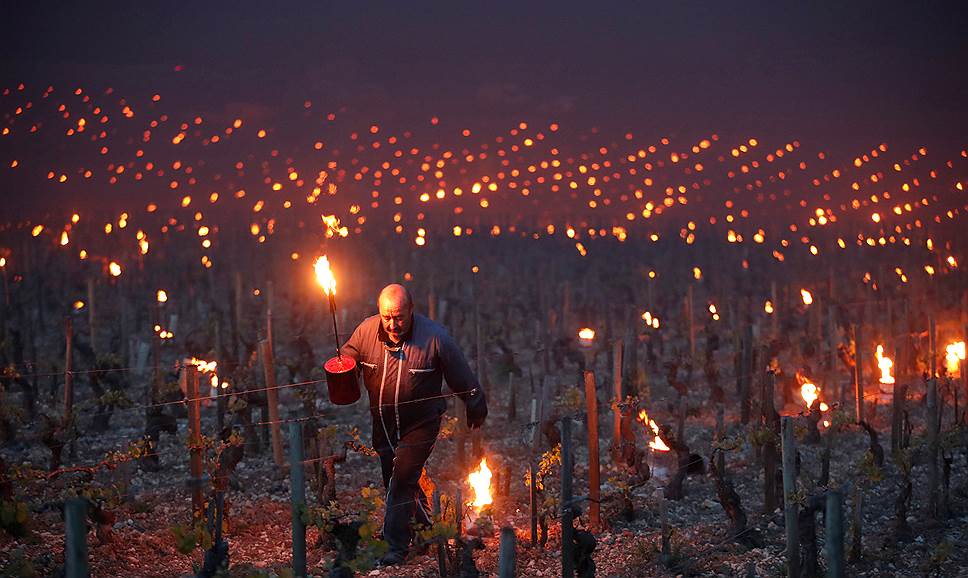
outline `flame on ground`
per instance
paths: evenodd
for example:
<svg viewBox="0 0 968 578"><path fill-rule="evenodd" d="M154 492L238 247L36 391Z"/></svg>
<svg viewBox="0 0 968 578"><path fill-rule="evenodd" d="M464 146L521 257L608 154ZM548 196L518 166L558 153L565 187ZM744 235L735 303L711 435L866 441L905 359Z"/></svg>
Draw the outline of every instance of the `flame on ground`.
<svg viewBox="0 0 968 578"><path fill-rule="evenodd" d="M947 371L951 376L955 376L959 373L960 361L966 360L966 343L963 341L952 343L946 346L946 351L945 360Z"/></svg>
<svg viewBox="0 0 968 578"><path fill-rule="evenodd" d="M893 366L893 362L890 358L883 356L883 346L878 344L875 355L881 375L879 382L883 384L895 384L895 379L891 374L891 370Z"/></svg>
<svg viewBox="0 0 968 578"><path fill-rule="evenodd" d="M478 513L483 507L492 503L493 501L490 489L490 485L492 474L486 463L486 458L482 458L480 465L478 470L470 473L468 477L468 481L474 492L475 496L472 504Z"/></svg>
<svg viewBox="0 0 968 578"><path fill-rule="evenodd" d="M314 261L314 268L317 281L320 284L327 295L335 293L336 281L329 264L327 256L323 255Z"/></svg>
<svg viewBox="0 0 968 578"><path fill-rule="evenodd" d="M806 382L802 384L800 393L806 404L807 408L810 408L814 402L818 399L820 389L814 384L810 382Z"/></svg>
<svg viewBox="0 0 968 578"><path fill-rule="evenodd" d="M649 447L654 450L663 452L670 451L671 449L660 436L659 426L657 424L653 419L649 418L645 409L639 411L638 417L640 421L651 429L654 435L654 439L649 442Z"/></svg>

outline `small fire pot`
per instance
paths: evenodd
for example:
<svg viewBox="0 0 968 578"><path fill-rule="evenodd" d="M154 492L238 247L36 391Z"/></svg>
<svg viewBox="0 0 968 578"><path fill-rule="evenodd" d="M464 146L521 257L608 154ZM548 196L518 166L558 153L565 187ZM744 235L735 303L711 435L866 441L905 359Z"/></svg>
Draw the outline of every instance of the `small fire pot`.
<svg viewBox="0 0 968 578"><path fill-rule="evenodd" d="M361 393L356 369L357 365L353 358L346 356L338 356L330 359L323 365L327 378L327 384L330 401L337 405L351 405L361 398Z"/></svg>

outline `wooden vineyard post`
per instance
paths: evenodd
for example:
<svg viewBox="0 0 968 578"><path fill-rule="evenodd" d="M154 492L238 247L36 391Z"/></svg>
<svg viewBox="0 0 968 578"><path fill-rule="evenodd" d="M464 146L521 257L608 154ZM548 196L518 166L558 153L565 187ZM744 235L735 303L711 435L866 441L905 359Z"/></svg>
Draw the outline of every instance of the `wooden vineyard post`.
<svg viewBox="0 0 968 578"><path fill-rule="evenodd" d="M786 541L787 573L788 578L799 578L799 552L798 507L793 497L796 491L796 450L793 426L793 418L785 416L781 420L784 505Z"/></svg>
<svg viewBox="0 0 968 578"><path fill-rule="evenodd" d="M532 397L530 419L530 423L533 428L533 435L531 451L529 459L529 477L530 481L529 490L530 519L531 539L531 546L534 547L538 545L538 528L536 474L537 475L536 463L538 446L538 441L540 438L540 423L537 416L537 399Z"/></svg>
<svg viewBox="0 0 968 578"><path fill-rule="evenodd" d="M302 512L305 507L305 485L303 461L303 445L301 423L292 421L289 425L290 450L289 455L291 490L292 538L292 562L293 574L295 578L305 578L307 574L306 549L306 527L302 520Z"/></svg>
<svg viewBox="0 0 968 578"><path fill-rule="evenodd" d="M485 355L483 349L483 343L482 326L480 311L480 304L479 300L475 300L475 321L476 343L476 367L479 381L485 388L489 386L489 382L486 375ZM472 454L474 462L479 460L483 454L482 439L482 431L480 427L470 431L472 446ZM465 415L463 430L467 431L466 419Z"/></svg>
<svg viewBox="0 0 968 578"><path fill-rule="evenodd" d="M844 551L843 504L842 494L835 491L828 491L826 498L825 525L825 550L827 565L827 578L844 578L845 574Z"/></svg>
<svg viewBox="0 0 968 578"><path fill-rule="evenodd" d="M509 371L508 374L508 398L507 419L509 423L513 423L517 418L517 400L516 391L514 385L513 373Z"/></svg>
<svg viewBox="0 0 968 578"><path fill-rule="evenodd" d="M671 549L671 530L668 519L668 504L663 491L656 491L655 495L657 499L660 518L661 545L660 546L660 561L663 566L670 568L672 556Z"/></svg>
<svg viewBox="0 0 968 578"><path fill-rule="evenodd" d="M940 514L938 453L939 449L939 405L937 379L931 376L926 382L927 394L926 392L927 428L926 434L927 442L927 489L928 499L925 513L926 519L933 519Z"/></svg>
<svg viewBox="0 0 968 578"><path fill-rule="evenodd" d="M779 336L779 311L778 294L776 281L771 281L771 303L773 308L773 312L771 315L771 335L774 339Z"/></svg>
<svg viewBox="0 0 968 578"><path fill-rule="evenodd" d="M436 552L439 574L440 577L447 577L446 560L447 559L445 539L440 535L435 538L436 546ZM433 504L433 513L435 523L442 523L441 514L441 501L439 488L435 487L432 498Z"/></svg>
<svg viewBox="0 0 968 578"><path fill-rule="evenodd" d="M851 542L849 559L855 563L860 561L862 557L862 552L863 494L863 490L859 485L855 485L853 491L853 501Z"/></svg>
<svg viewBox="0 0 968 578"><path fill-rule="evenodd" d="M764 382L761 403L761 426L766 429L772 434L769 441L764 445L763 453L764 483L764 513L772 513L780 504L780 500L776 493L776 474L777 460L775 440L772 436L777 433L777 415L774 404L775 386L776 375L774 371L770 369Z"/></svg>
<svg viewBox="0 0 968 578"><path fill-rule="evenodd" d="M463 507L464 509L462 491L461 486L458 486L455 493L454 504L455 508L454 515L454 520L456 531L456 543L459 543L462 535Z"/></svg>
<svg viewBox="0 0 968 578"><path fill-rule="evenodd" d="M245 361L244 356L244 347L241 336L242 332L242 324L243 314L242 310L243 304L243 289L241 272L235 271L233 278L233 292L234 296L233 303L233 327L234 331L233 336L233 346L235 347L236 359L239 364L243 365Z"/></svg>
<svg viewBox="0 0 968 578"><path fill-rule="evenodd" d="M589 522L593 528L601 528L600 509L600 466L598 420L598 411L595 374L591 371L586 369L584 377L587 419L587 444L589 455Z"/></svg>
<svg viewBox="0 0 968 578"><path fill-rule="evenodd" d="M94 353L96 359L97 348L95 316L95 284L93 278L87 278L87 302L89 326L90 342L91 349Z"/></svg>
<svg viewBox="0 0 968 578"><path fill-rule="evenodd" d="M513 528L509 527L502 527L500 531L500 547L499 551L498 578L514 578L516 571L516 536Z"/></svg>
<svg viewBox="0 0 968 578"><path fill-rule="evenodd" d="M856 324L854 328L855 356L854 380L855 394L855 422L860 424L864 419L864 399L863 350L862 330L860 324Z"/></svg>
<svg viewBox="0 0 968 578"><path fill-rule="evenodd" d="M741 424L745 425L749 423L751 410L751 396L754 348L753 337L753 329L752 324L747 324L744 329L743 335L741 339L741 358L739 384Z"/></svg>
<svg viewBox="0 0 968 578"><path fill-rule="evenodd" d="M688 340L691 358L695 358L695 338L694 315L694 294L693 285L690 283L687 290L686 302L685 306L687 319L688 333Z"/></svg>
<svg viewBox="0 0 968 578"><path fill-rule="evenodd" d="M65 501L65 548L64 552L65 578L88 578L89 570L87 555L87 501L82 498L72 498Z"/></svg>
<svg viewBox="0 0 968 578"><path fill-rule="evenodd" d="M903 428L903 420L905 409L908 386L906 383L901 383L899 378L897 383L896 383L892 392L892 410L891 433L891 446L892 452L901 449L904 435Z"/></svg>
<svg viewBox="0 0 968 578"><path fill-rule="evenodd" d="M561 554L562 578L574 578L574 560L573 551L574 547L573 508L573 490L572 486L573 464L571 434L571 419L568 415L561 419Z"/></svg>
<svg viewBox="0 0 968 578"><path fill-rule="evenodd" d="M193 512L200 512L203 506L202 483L202 450L200 414L199 383L197 368L193 365L187 364L182 367L181 377L182 386L186 394L188 404L190 461L190 466Z"/></svg>
<svg viewBox="0 0 968 578"><path fill-rule="evenodd" d="M263 363L270 427L273 458L277 466L284 467L283 446L281 436L278 391L275 378L274 360L271 346L267 340L262 340L258 343Z"/></svg>
<svg viewBox="0 0 968 578"><path fill-rule="evenodd" d="M71 318L67 317L65 321L66 350L65 359L64 382L64 422L66 427L71 428L70 424L72 419L74 395L73 386L73 373L72 368L73 354L73 327Z"/></svg>
<svg viewBox="0 0 968 578"><path fill-rule="evenodd" d="M623 403L624 399L622 383L623 379L622 371L623 363L623 339L616 339L613 345L613 396L614 400L613 409L613 441L612 454L613 462L618 463L623 455Z"/></svg>
<svg viewBox="0 0 968 578"><path fill-rule="evenodd" d="M458 423L456 437L457 444L456 451L456 460L459 468L463 469L467 465L466 448L466 440L469 429L467 423L466 416L466 412L462 412L458 411Z"/></svg>

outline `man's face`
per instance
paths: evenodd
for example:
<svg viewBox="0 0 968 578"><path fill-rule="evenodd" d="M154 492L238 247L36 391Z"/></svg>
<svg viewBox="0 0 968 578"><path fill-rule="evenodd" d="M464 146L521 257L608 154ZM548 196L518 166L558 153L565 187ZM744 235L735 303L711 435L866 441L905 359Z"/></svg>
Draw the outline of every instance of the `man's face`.
<svg viewBox="0 0 968 578"><path fill-rule="evenodd" d="M408 332L412 323L412 306L397 299L381 299L379 305L379 310L383 327L389 338L394 343L400 343L402 339Z"/></svg>

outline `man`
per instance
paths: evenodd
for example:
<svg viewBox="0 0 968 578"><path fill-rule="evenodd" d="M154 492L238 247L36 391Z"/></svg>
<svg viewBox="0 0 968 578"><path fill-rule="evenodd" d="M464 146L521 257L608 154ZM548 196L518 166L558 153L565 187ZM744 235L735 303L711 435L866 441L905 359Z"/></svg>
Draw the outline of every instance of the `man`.
<svg viewBox="0 0 968 578"><path fill-rule="evenodd" d="M368 393L373 424L373 444L380 458L384 482L387 492L383 535L391 548L380 564L389 565L403 563L413 537L412 519L419 525L431 525L429 500L419 486L422 469L435 444L447 403L441 396L441 383L444 378L449 387L464 400L469 428L480 428L488 414L484 392L455 341L442 326L424 316L413 314L413 299L402 285L390 284L382 290L378 299L379 314L365 319L356 329L341 351L357 361Z"/></svg>

